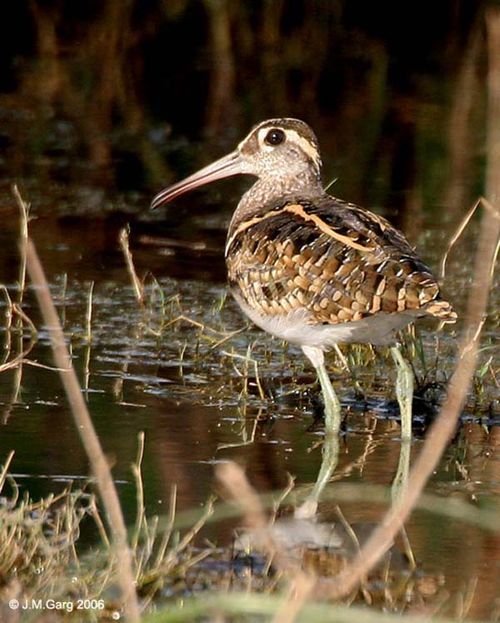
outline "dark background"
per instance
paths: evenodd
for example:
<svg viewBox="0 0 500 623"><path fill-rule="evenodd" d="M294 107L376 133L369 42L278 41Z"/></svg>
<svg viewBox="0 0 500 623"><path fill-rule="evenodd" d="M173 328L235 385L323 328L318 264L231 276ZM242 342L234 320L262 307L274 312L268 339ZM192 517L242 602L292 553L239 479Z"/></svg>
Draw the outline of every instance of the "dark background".
<svg viewBox="0 0 500 623"><path fill-rule="evenodd" d="M31 181L32 193L43 193L49 183L66 186L60 201L70 201L69 211L90 212L122 208L140 211L158 188L233 148L253 124L272 116L297 116L309 122L317 132L325 160L325 182L337 179L334 193L378 209L389 208L403 221L404 210L436 210L461 215L482 189L485 90L484 2L469 0L441 0L437 2L363 2L359 0L138 0L116 1L89 0L21 1L0 5L0 171L5 181ZM81 187L104 190L97 201L74 191Z"/></svg>

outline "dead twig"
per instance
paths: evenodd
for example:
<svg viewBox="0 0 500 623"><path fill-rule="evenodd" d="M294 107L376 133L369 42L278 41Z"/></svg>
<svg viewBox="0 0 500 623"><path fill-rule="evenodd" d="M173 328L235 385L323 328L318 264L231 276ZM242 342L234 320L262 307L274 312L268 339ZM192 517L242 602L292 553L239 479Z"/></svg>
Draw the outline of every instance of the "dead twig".
<svg viewBox="0 0 500 623"><path fill-rule="evenodd" d="M133 261L133 257L129 245L129 240L130 228L128 225L121 229L119 235L119 243L123 253L128 271L134 291L136 299L141 307L144 307L146 297L143 284L137 275Z"/></svg>
<svg viewBox="0 0 500 623"><path fill-rule="evenodd" d="M24 241L25 247L22 252L26 254L28 272L34 287L37 299L50 336L54 359L57 367L61 369L60 375L77 429L87 454L106 513L108 522L113 538L113 542L117 560L117 575L122 594L123 605L126 618L133 623L138 623L141 617L135 589L131 555L127 539L127 532L122 513L119 500L108 463L102 449L84 400L78 380L71 361L57 313L49 289L47 281L33 242L28 238Z"/></svg>
<svg viewBox="0 0 500 623"><path fill-rule="evenodd" d="M459 360L450 382L446 400L437 419L428 431L427 438L410 474L405 491L395 502L350 565L343 570L330 587L323 587L328 596L340 598L351 591L389 548L394 538L411 512L454 432L475 369L480 333L485 320L484 316L488 301L493 266L498 249L500 222L498 218L500 195L500 10L491 8L486 15L489 50L489 63L488 164L486 178L486 196L494 210L484 210L475 259L474 276L467 308L467 321L461 342Z"/></svg>
<svg viewBox="0 0 500 623"><path fill-rule="evenodd" d="M500 215L498 212L488 200L481 196L474 204L466 214L460 223L449 241L445 252L441 260L439 272L439 278L442 282L445 277L447 260L452 249L465 230L478 207L481 206L492 214L493 218L500 219Z"/></svg>
<svg viewBox="0 0 500 623"><path fill-rule="evenodd" d="M249 483L241 467L233 462L222 463L217 468L217 477L229 494L241 508L248 528L259 533L259 542L272 560L276 568L285 574L289 581L287 593L281 607L277 610L273 619L273 623L292 623L310 596L316 584L316 578L312 573L307 573L300 567L299 563L291 558L276 541L268 528L269 524L258 496Z"/></svg>

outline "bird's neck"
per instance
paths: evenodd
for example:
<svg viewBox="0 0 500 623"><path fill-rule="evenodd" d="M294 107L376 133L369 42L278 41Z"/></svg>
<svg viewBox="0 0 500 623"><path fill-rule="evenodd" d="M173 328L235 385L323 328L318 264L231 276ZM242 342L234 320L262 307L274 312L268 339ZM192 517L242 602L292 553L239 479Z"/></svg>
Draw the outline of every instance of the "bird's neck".
<svg viewBox="0 0 500 623"><path fill-rule="evenodd" d="M319 176L312 172L306 171L293 176L268 176L259 178L242 197L233 215L228 234L240 223L262 213L274 203L278 204L291 197L301 197L305 198L324 193Z"/></svg>

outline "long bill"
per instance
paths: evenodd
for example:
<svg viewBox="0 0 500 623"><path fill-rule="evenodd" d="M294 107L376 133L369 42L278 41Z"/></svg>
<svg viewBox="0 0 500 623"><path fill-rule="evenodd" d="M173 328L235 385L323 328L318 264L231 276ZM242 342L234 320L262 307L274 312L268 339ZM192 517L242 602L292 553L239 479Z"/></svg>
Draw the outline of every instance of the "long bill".
<svg viewBox="0 0 500 623"><path fill-rule="evenodd" d="M156 195L151 204L151 209L154 209L193 189L219 179L242 173L241 162L241 158L238 151L234 151L209 165L181 181L174 184L166 188Z"/></svg>

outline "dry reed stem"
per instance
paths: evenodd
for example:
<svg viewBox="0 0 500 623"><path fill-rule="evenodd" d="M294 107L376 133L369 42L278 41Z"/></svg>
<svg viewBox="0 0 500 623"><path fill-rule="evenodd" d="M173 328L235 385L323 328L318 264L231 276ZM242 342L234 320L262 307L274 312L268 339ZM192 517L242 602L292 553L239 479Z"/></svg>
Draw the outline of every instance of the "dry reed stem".
<svg viewBox="0 0 500 623"><path fill-rule="evenodd" d="M136 512L135 529L131 539L131 545L134 550L137 548L139 542L141 530L145 521L144 487L143 485L142 468L142 464L144 456L145 442L145 435L143 431L140 431L138 435L138 447L136 459L132 466L132 471L134 478L136 490Z"/></svg>
<svg viewBox="0 0 500 623"><path fill-rule="evenodd" d="M19 284L17 304L22 305L26 282L26 257L24 253L24 244L28 238L28 224L30 219L29 216L30 205L23 200L16 184L12 185L12 191L20 210L20 239L23 244L20 258L19 275L18 286Z"/></svg>
<svg viewBox="0 0 500 623"><path fill-rule="evenodd" d="M273 538L268 528L269 522L266 517L259 497L249 483L242 468L233 462L229 461L218 466L216 472L217 478L240 507L243 513L246 524L250 530L259 532L259 537L262 537L262 547L273 561L274 566L280 571L285 573L290 581L286 597L274 615L273 623L292 623L310 596L316 584L316 577L309 573L304 572L297 561L291 559L286 552Z"/></svg>
<svg viewBox="0 0 500 623"><path fill-rule="evenodd" d="M441 259L439 271L439 277L440 281L444 281L446 274L446 264L450 253L455 244L467 227L472 217L481 203L481 198L478 198L473 205L462 219L454 233L448 242L446 250Z"/></svg>
<svg viewBox="0 0 500 623"><path fill-rule="evenodd" d="M155 558L154 566L155 568L159 566L164 558L170 541L174 525L176 512L177 500L177 487L175 483L171 489L169 503L169 510L165 527L163 531L162 539Z"/></svg>
<svg viewBox="0 0 500 623"><path fill-rule="evenodd" d="M472 217L475 213L478 207L481 206L492 213L493 217L498 219L499 215L492 204L488 200L481 196L473 205L463 218L449 241L445 252L441 260L439 272L439 278L442 282L445 278L446 270L446 264L450 253L455 244L466 229Z"/></svg>
<svg viewBox="0 0 500 623"><path fill-rule="evenodd" d="M130 229L128 225L127 227L122 228L119 234L119 243L123 253L128 271L134 291L136 299L141 307L143 307L145 303L145 295L144 286L137 275L133 261L133 257L129 245L129 239Z"/></svg>
<svg viewBox="0 0 500 623"><path fill-rule="evenodd" d="M51 297L47 281L33 242L28 238L25 242L25 250L28 270L43 317L49 333L54 357L70 406L74 421L89 460L106 514L117 559L117 576L122 595L125 617L133 623L138 623L141 617L135 589L131 555L127 539L127 532L122 513L119 500L108 463L103 452L92 422L67 348L57 313Z"/></svg>
<svg viewBox="0 0 500 623"><path fill-rule="evenodd" d="M2 491L4 483L5 483L10 465L15 454L13 450L11 450L8 455L6 460L0 472L0 492Z"/></svg>
<svg viewBox="0 0 500 623"><path fill-rule="evenodd" d="M499 212L500 194L500 9L490 9L486 16L489 53L488 94L489 107L488 116L488 165L486 175L486 198L495 210L484 210L475 259L474 276L467 307L467 320L459 353L459 360L449 385L446 400L437 419L429 429L426 440L410 474L405 491L395 502L353 561L337 577L333 585L326 587L324 593L331 597L342 597L351 591L389 548L394 538L411 512L454 432L475 369L479 339L487 306L492 275L492 268L497 253L500 228Z"/></svg>
<svg viewBox="0 0 500 623"><path fill-rule="evenodd" d="M233 499L237 502L244 514L246 523L250 529L257 530L265 529L268 523L262 506L258 496L249 483L242 468L232 461L228 461L217 466L216 471L216 475L218 479Z"/></svg>
<svg viewBox="0 0 500 623"><path fill-rule="evenodd" d="M89 287L88 295L86 312L85 317L85 324L86 328L85 337L86 343L89 344L92 342L92 327L93 305L93 294L95 282L91 280Z"/></svg>

